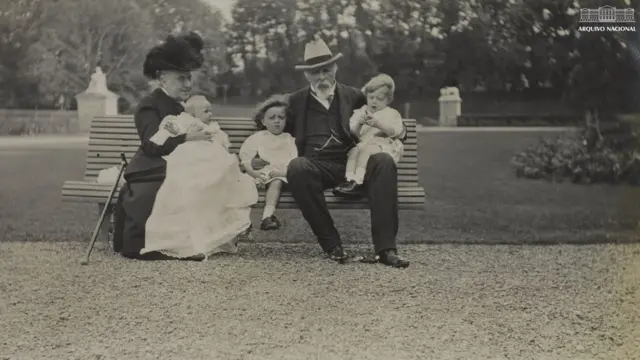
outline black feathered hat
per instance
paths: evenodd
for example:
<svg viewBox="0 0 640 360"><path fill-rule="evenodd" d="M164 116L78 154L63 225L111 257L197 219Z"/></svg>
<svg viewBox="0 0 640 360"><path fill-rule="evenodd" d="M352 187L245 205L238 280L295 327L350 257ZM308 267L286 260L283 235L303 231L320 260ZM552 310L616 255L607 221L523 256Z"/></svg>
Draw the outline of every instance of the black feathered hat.
<svg viewBox="0 0 640 360"><path fill-rule="evenodd" d="M143 69L143 74L147 77L153 79L157 79L159 75L160 71L168 70L181 71L192 71L201 67L204 59L202 52L204 45L203 39L196 32L190 32L186 34L174 36L169 35L162 44L156 46L149 51L144 62Z"/></svg>

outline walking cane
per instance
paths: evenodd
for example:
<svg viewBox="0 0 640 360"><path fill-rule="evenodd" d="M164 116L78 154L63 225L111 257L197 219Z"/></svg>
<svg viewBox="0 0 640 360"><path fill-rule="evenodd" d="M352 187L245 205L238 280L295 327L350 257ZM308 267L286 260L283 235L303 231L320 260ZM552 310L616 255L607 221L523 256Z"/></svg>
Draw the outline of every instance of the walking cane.
<svg viewBox="0 0 640 360"><path fill-rule="evenodd" d="M89 247L84 260L82 260L81 265L88 265L90 255L95 243L101 227L105 219L106 214L109 206L116 190L119 184L123 172L127 165L127 161L124 153L121 153L121 167L119 172L115 183L110 193L106 203L100 217L97 225L94 230Z"/></svg>

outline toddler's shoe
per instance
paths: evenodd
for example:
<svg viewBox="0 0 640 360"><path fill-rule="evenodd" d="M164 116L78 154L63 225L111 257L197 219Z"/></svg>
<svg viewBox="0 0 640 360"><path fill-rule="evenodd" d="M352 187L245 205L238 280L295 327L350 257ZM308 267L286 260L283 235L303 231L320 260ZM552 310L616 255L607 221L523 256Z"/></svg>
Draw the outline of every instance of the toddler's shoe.
<svg viewBox="0 0 640 360"><path fill-rule="evenodd" d="M348 186L352 181L345 181L334 187L332 191L335 196L340 196L341 194L342 189Z"/></svg>
<svg viewBox="0 0 640 360"><path fill-rule="evenodd" d="M279 220L274 216L276 215L272 215L262 220L261 226L261 230L276 230L280 228L281 224Z"/></svg>
<svg viewBox="0 0 640 360"><path fill-rule="evenodd" d="M351 180L339 185L333 189L333 193L335 196L348 197L360 197L363 195L364 191L363 185L359 184L352 180Z"/></svg>

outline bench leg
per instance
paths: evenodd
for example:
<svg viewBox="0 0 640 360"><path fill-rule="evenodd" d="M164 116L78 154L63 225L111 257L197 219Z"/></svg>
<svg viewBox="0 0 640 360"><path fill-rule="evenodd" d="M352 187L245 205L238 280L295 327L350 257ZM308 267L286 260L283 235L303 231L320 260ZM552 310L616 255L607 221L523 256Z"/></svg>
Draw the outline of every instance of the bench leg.
<svg viewBox="0 0 640 360"><path fill-rule="evenodd" d="M98 204L98 217L101 214L105 206L107 206L107 211L106 211L104 220L101 225L98 236L97 241L106 243L108 248L112 251L111 235L113 231L112 221L113 209L113 205L102 204Z"/></svg>

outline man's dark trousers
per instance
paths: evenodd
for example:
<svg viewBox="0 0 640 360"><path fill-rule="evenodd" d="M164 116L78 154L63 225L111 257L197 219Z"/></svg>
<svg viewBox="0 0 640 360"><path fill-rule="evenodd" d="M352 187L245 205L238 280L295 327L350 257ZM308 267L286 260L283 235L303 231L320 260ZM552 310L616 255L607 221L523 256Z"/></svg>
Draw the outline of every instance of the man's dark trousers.
<svg viewBox="0 0 640 360"><path fill-rule="evenodd" d="M316 236L323 250L327 252L342 243L327 206L323 191L334 187L344 181L346 165L342 162L325 160L303 157L297 157L289 163L287 174L288 186L300 210ZM372 156L368 162L364 182L370 205L372 237L376 254L386 249L397 249L395 240L398 230L398 208L397 167L391 156L385 153L379 153Z"/></svg>

